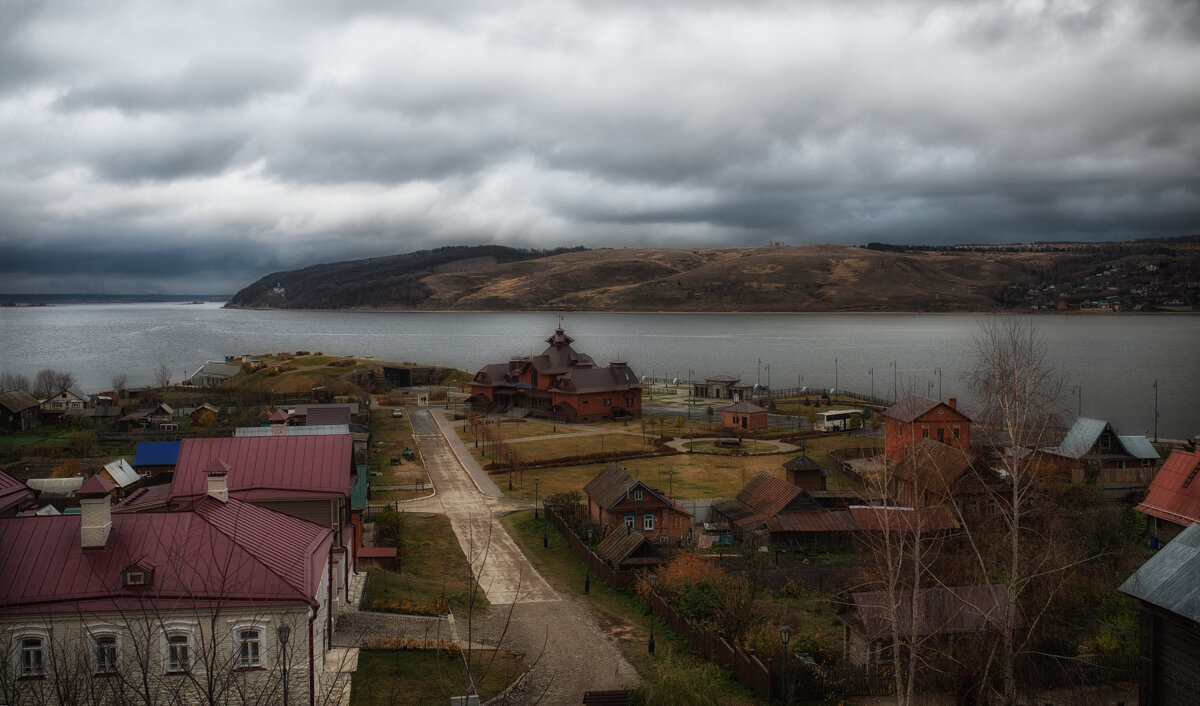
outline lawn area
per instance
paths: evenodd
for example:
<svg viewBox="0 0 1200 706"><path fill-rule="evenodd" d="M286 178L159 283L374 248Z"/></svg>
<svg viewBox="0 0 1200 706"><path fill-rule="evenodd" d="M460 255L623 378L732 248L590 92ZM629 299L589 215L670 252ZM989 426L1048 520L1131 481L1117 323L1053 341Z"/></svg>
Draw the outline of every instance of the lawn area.
<svg viewBox="0 0 1200 706"><path fill-rule="evenodd" d="M383 407L372 413L372 446L369 461L370 470L383 474L372 478L372 485L396 485L415 482L411 471L422 467L419 452L412 436L412 427L407 416L400 418L393 417L391 408ZM404 461L394 467L390 462L392 458L400 458L404 448L412 449L416 455L414 461Z"/></svg>
<svg viewBox="0 0 1200 706"><path fill-rule="evenodd" d="M72 432L67 428L51 425L43 425L29 430L0 435L0 449L22 447L42 442L59 445L66 445L70 440Z"/></svg>
<svg viewBox="0 0 1200 706"><path fill-rule="evenodd" d="M585 566L569 547L565 538L551 527L548 531L549 548L542 548L543 519L534 520L531 512L519 512L503 517L504 524L538 572L555 588L582 598L597 612L600 625L613 634L626 657L642 675L650 674L669 654L697 664L703 661L693 655L691 646L683 641L661 622L655 623L656 655L648 655L649 620L644 614L644 604L630 591L618 591L596 577L592 577L590 594L584 594ZM761 703L722 671L717 695L723 704L752 704Z"/></svg>
<svg viewBox="0 0 1200 706"><path fill-rule="evenodd" d="M351 706L374 706L440 704L449 703L451 697L465 695L469 689L462 656L445 651L419 650L365 650L360 652L357 672L352 676ZM481 702L485 702L503 691L529 668L521 657L501 650L472 651L470 658L472 676Z"/></svg>
<svg viewBox="0 0 1200 706"><path fill-rule="evenodd" d="M741 456L681 455L623 460L619 464L633 475L665 493L669 490L674 499L691 499L733 496L758 473L765 470L779 477L784 478L782 466L792 455ZM580 490L602 470L605 464L597 463L587 465L544 468L525 471L523 488L518 480L521 474L514 474L514 490L508 492L500 474L494 477L506 496L532 499L534 495L533 477L539 478L539 494L543 497L547 495L570 490ZM673 476L667 473L669 468L676 472Z"/></svg>
<svg viewBox="0 0 1200 706"><path fill-rule="evenodd" d="M849 435L841 435L812 439L808 441L805 453L816 462L831 470L827 486L831 490L858 489L859 487L832 469L828 462L827 455L829 451L837 449L859 447L873 447L883 448L883 438Z"/></svg>
<svg viewBox="0 0 1200 706"><path fill-rule="evenodd" d="M556 424L526 419L506 419L498 423L483 424L479 425L481 430L487 430L491 433L498 433L502 439L507 440L559 434L575 430L565 427L560 429ZM469 423L458 426L457 431L460 438L469 445L473 444L475 440L474 428Z"/></svg>
<svg viewBox="0 0 1200 706"><path fill-rule="evenodd" d="M432 605L445 594L452 612L465 618L469 601L468 590L475 583L467 579L467 563L447 518L443 515L403 513L403 540L398 552L399 571L392 571L376 568L371 568L361 607L369 610L376 599ZM486 611L488 602L482 591L476 591L475 608Z"/></svg>

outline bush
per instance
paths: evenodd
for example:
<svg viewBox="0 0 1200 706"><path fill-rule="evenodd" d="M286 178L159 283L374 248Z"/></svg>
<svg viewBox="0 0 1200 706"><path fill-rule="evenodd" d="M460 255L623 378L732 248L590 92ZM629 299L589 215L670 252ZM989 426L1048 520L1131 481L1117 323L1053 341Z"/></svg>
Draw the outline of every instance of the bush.
<svg viewBox="0 0 1200 706"><path fill-rule="evenodd" d="M648 706L717 706L720 702L717 695L721 690L721 679L719 668L710 664L691 664L677 658L669 651L665 658L654 666L654 671L649 680L641 683L632 695L631 703Z"/></svg>
<svg viewBox="0 0 1200 706"><path fill-rule="evenodd" d="M69 443L70 449L77 455L82 456L86 456L90 455L98 440L98 435L93 431L89 430L85 430L74 433Z"/></svg>
<svg viewBox="0 0 1200 706"><path fill-rule="evenodd" d="M402 514L394 510L386 509L379 514L375 521L375 537L377 546L388 546L399 547L402 539L404 518Z"/></svg>

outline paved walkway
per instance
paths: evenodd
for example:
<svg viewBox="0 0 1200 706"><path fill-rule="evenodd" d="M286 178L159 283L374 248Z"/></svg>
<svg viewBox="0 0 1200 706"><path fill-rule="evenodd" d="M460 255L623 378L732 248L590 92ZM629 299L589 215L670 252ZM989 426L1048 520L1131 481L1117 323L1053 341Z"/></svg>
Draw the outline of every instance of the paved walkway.
<svg viewBox="0 0 1200 706"><path fill-rule="evenodd" d="M584 691L631 687L638 679L636 672L624 658L615 640L597 626L589 606L579 599L558 593L535 571L497 518L502 514L532 505L527 501L504 499L499 489L473 458L439 410L411 408L406 408L413 425L413 433L429 475L438 490L436 497L407 504L406 510L442 512L447 515L479 583L492 605L489 618L472 621L459 620L456 627L458 639L476 644L502 644L508 649L522 653L533 667L525 684L512 695L515 702L525 702L540 697L543 704L581 703Z"/></svg>

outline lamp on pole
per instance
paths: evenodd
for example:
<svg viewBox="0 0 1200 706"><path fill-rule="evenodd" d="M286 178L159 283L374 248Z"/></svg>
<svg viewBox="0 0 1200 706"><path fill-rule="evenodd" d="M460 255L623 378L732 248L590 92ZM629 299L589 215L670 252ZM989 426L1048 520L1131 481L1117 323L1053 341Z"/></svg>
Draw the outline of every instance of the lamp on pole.
<svg viewBox="0 0 1200 706"><path fill-rule="evenodd" d="M650 633L648 645L648 654L654 655L655 651L654 627L653 612L653 606L654 588L657 578L655 574L650 574L648 578L650 586L650 594L648 598L650 621Z"/></svg>
<svg viewBox="0 0 1200 706"><path fill-rule="evenodd" d="M589 555L586 561L584 594L590 594L590 572L591 556L593 533L593 528L588 527L587 532Z"/></svg>
<svg viewBox="0 0 1200 706"><path fill-rule="evenodd" d="M835 384L834 386L835 390L839 388L838 381L838 357L835 356Z"/></svg>
<svg viewBox="0 0 1200 706"><path fill-rule="evenodd" d="M534 518L535 520L538 519L538 488L540 479L535 477L535 495Z"/></svg>
<svg viewBox="0 0 1200 706"><path fill-rule="evenodd" d="M1153 385L1154 389L1155 404L1154 419L1154 442L1158 443L1158 421L1159 417L1158 402L1158 382L1156 378Z"/></svg>
<svg viewBox="0 0 1200 706"><path fill-rule="evenodd" d="M513 457L511 451L508 455L508 463L509 467L508 478L508 490L511 491L513 490L512 478L513 464Z"/></svg>
<svg viewBox="0 0 1200 706"><path fill-rule="evenodd" d="M934 369L937 374L939 382L938 383L938 398L940 402L943 398L942 397L942 369L939 367Z"/></svg>
<svg viewBox="0 0 1200 706"><path fill-rule="evenodd" d="M693 396L694 387L693 378L693 368L688 368L688 390L687 397L689 398L688 409L688 418L690 421L694 403L690 401Z"/></svg>
<svg viewBox="0 0 1200 706"><path fill-rule="evenodd" d="M673 476L676 472L671 466L667 471L669 479L668 501L670 501L672 497L673 485Z"/></svg>
<svg viewBox="0 0 1200 706"><path fill-rule="evenodd" d="M786 625L781 625L779 629L781 640L783 647L783 690L782 701L785 706L790 703L788 663L788 651L787 647L791 636L791 628Z"/></svg>
<svg viewBox="0 0 1200 706"><path fill-rule="evenodd" d="M290 626L286 624L280 624L277 628L277 635L280 646L282 673L282 702L284 706L288 705L288 690L287 657L288 655L287 646L291 630Z"/></svg>
<svg viewBox="0 0 1200 706"><path fill-rule="evenodd" d="M1077 385L1072 387L1072 392L1076 394L1077 398L1077 418L1081 417L1081 386Z"/></svg>
<svg viewBox="0 0 1200 706"><path fill-rule="evenodd" d="M894 403L898 401L898 370L896 361L895 360L891 362L891 367L893 367L894 376L893 397L893 401Z"/></svg>
<svg viewBox="0 0 1200 706"><path fill-rule="evenodd" d="M873 372L873 368L870 368L868 372L870 380L871 390L870 396L874 401L874 387Z"/></svg>

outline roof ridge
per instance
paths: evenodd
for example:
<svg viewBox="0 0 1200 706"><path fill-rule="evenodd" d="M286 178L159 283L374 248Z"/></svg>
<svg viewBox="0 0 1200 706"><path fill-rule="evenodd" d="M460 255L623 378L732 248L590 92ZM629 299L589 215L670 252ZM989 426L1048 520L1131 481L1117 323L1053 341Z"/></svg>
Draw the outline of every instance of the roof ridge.
<svg viewBox="0 0 1200 706"><path fill-rule="evenodd" d="M209 500L214 503L220 503L225 507L233 506L237 511L235 515L236 520L240 522L243 512L248 508L254 508L250 514L259 511L276 513L288 517L292 516L245 502L230 498L224 503L208 496L204 495L191 502L192 514L204 522L244 551L264 568L281 581L307 599L307 592L305 587L297 587L285 576L280 574L272 565L261 558L251 545L243 543L235 533L231 535L218 524L213 522L207 515L199 511L202 504ZM302 565L306 559L301 556L299 560Z"/></svg>

